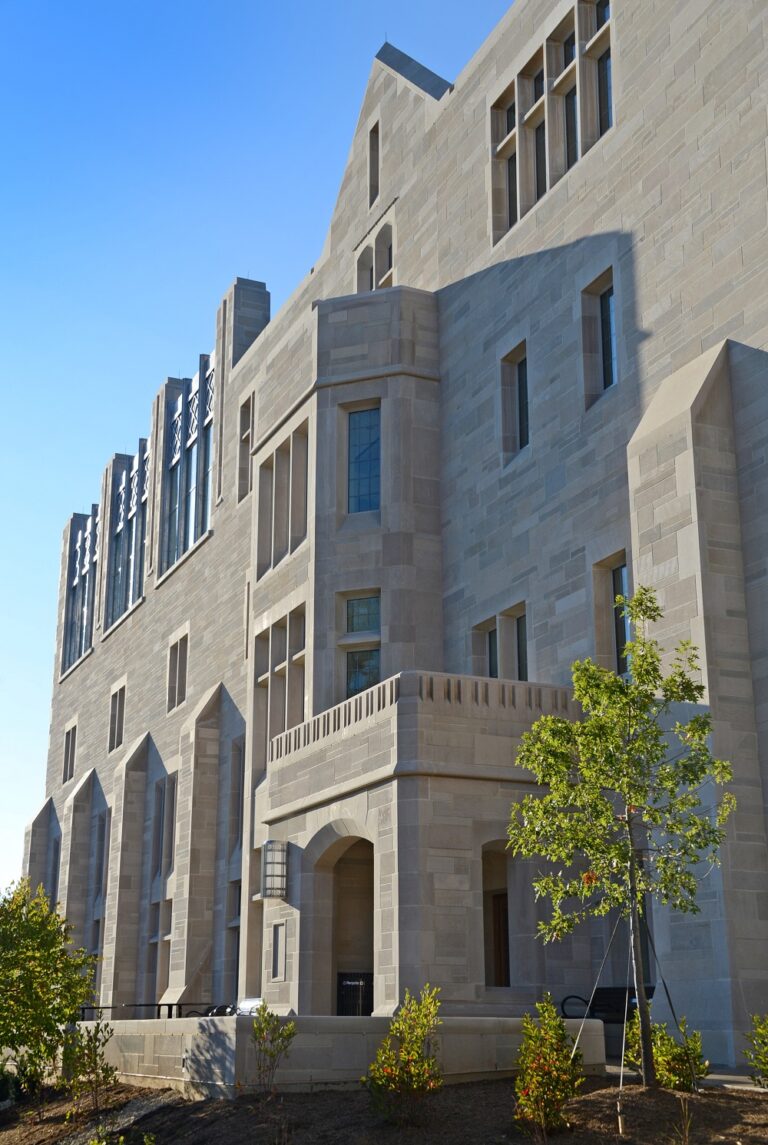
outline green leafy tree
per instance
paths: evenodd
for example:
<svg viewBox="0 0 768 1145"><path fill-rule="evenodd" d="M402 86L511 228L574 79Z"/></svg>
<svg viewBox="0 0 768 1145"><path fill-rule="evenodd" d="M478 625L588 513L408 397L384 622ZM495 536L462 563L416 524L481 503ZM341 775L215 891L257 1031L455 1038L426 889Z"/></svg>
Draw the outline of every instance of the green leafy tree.
<svg viewBox="0 0 768 1145"><path fill-rule="evenodd" d="M673 720L674 705L699 703L703 695L696 651L688 641L677 647L668 673L662 671L660 646L648 634L648 626L660 620L662 613L653 590L640 587L632 599L615 598L635 633L625 649L630 671L621 677L587 659L572 665L573 693L583 710L583 719L573 722L561 717L542 716L524 736L516 763L531 771L545 792L528 795L512 808L508 843L514 855L545 858L552 865L534 880L535 894L551 902L551 916L538 927L545 941L568 935L580 921L616 910L631 920L633 963L640 1027L643 1082L655 1085L649 1009L644 987L646 976L639 927L645 896L653 896L681 912L697 912L697 863L717 863L726 820L734 806L733 796L726 792L715 807L701 797L710 780L723 785L732 777L729 763L713 758L709 748L710 716L696 711L684 723Z"/></svg>
<svg viewBox="0 0 768 1145"><path fill-rule="evenodd" d="M14 1064L22 1085L33 1094L39 1091L48 1073L54 1069L58 1053L63 1044L65 1026L79 1019L81 1007L92 1001L94 958L83 950L73 949L70 943L70 927L50 906L43 887L33 893L27 880L23 880L8 890L0 901L0 1046Z"/></svg>

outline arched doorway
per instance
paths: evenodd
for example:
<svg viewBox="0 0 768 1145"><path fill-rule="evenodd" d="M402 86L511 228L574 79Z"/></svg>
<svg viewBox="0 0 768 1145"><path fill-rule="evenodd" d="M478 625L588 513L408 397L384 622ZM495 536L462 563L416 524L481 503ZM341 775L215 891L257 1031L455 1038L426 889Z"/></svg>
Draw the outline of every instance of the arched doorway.
<svg viewBox="0 0 768 1145"><path fill-rule="evenodd" d="M374 920L376 901L374 874L374 847L353 821L337 821L322 828L305 849L302 862L299 967L299 1011L318 1015L371 1014L374 1005L373 982L375 965Z"/></svg>
<svg viewBox="0 0 768 1145"><path fill-rule="evenodd" d="M335 864L333 875L334 879L333 960L336 984L336 1015L370 1015L373 1009L374 940L373 935L373 845L365 840L358 838Z"/></svg>

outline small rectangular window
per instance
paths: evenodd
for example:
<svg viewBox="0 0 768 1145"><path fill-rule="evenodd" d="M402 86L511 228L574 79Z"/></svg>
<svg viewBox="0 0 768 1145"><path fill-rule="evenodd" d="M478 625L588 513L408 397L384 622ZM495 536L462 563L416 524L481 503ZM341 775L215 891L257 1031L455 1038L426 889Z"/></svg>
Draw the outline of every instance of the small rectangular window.
<svg viewBox="0 0 768 1145"><path fill-rule="evenodd" d="M630 639L630 631L629 618L622 613L622 606L616 605L616 597L621 596L627 598L629 594L628 575L626 563L614 567L611 571L614 614L614 628L616 667L616 672L620 675L624 675L628 669L628 662L625 652L626 645Z"/></svg>
<svg viewBox="0 0 768 1145"><path fill-rule="evenodd" d="M599 136L604 135L612 125L612 90L611 53L609 49L598 58L597 63L598 91L598 116Z"/></svg>
<svg viewBox="0 0 768 1145"><path fill-rule="evenodd" d="M380 597L377 595L369 597L349 599L347 603L347 633L366 632L380 632Z"/></svg>
<svg viewBox="0 0 768 1145"><path fill-rule="evenodd" d="M75 724L65 731L63 774L63 782L65 783L72 779L74 774L77 728Z"/></svg>
<svg viewBox="0 0 768 1145"><path fill-rule="evenodd" d="M498 630L494 627L487 632L487 660L488 676L492 678L498 678L499 673L498 666Z"/></svg>
<svg viewBox="0 0 768 1145"><path fill-rule="evenodd" d="M508 105L505 112L506 135L516 128L516 105L514 99Z"/></svg>
<svg viewBox="0 0 768 1145"><path fill-rule="evenodd" d="M168 697L167 708L169 712L184 702L186 695L187 663L187 653L188 637L185 635L171 646L169 653L168 684Z"/></svg>
<svg viewBox="0 0 768 1145"><path fill-rule="evenodd" d="M380 163L380 154L379 125L377 122L371 129L369 133L369 206L373 204L379 195Z"/></svg>
<svg viewBox="0 0 768 1145"><path fill-rule="evenodd" d="M502 453L506 461L529 444L529 394L526 349L524 342L501 362L501 411Z"/></svg>
<svg viewBox="0 0 768 1145"><path fill-rule="evenodd" d="M596 17L596 27L598 31L610 18L611 13L610 6L610 0L597 0L595 7Z"/></svg>
<svg viewBox="0 0 768 1145"><path fill-rule="evenodd" d="M612 268L609 268L582 292L582 342L586 409L590 407L605 391L613 387L619 381L618 360L619 315L617 311Z"/></svg>
<svg viewBox="0 0 768 1145"><path fill-rule="evenodd" d="M546 122L542 122L535 128L535 193L537 202L544 195L547 189L546 158Z"/></svg>
<svg viewBox="0 0 768 1145"><path fill-rule="evenodd" d="M515 619L516 657L516 668L517 666L516 678L521 681L528 681L528 673L527 624L525 612L520 612Z"/></svg>
<svg viewBox="0 0 768 1145"><path fill-rule="evenodd" d="M565 95L564 102L565 150L566 170L570 169L578 160L578 128L577 105L577 94L575 86Z"/></svg>
<svg viewBox="0 0 768 1145"><path fill-rule="evenodd" d="M125 685L116 691L112 693L110 703L110 717L108 751L112 751L121 746L123 742L124 729Z"/></svg>
<svg viewBox="0 0 768 1145"><path fill-rule="evenodd" d="M347 654L346 695L350 698L380 682L380 648L348 651Z"/></svg>
<svg viewBox="0 0 768 1145"><path fill-rule="evenodd" d="M515 151L507 158L507 197L508 219L508 226L511 227L518 221L518 202L517 179L517 155Z"/></svg>
<svg viewBox="0 0 768 1145"><path fill-rule="evenodd" d="M535 74L533 78L533 96L534 102L538 101L544 94L544 69L539 69Z"/></svg>
<svg viewBox="0 0 768 1145"><path fill-rule="evenodd" d="M286 957L285 938L285 934L286 924L283 922L273 924L272 933L272 980L284 980L285 976Z"/></svg>
<svg viewBox="0 0 768 1145"><path fill-rule="evenodd" d="M615 383L617 374L616 363L616 338L614 294L612 285L599 296L602 370L603 389L607 389Z"/></svg>
<svg viewBox="0 0 768 1145"><path fill-rule="evenodd" d="M348 417L348 513L378 510L380 506L380 407L350 412Z"/></svg>
<svg viewBox="0 0 768 1145"><path fill-rule="evenodd" d="M252 467L251 449L253 406L253 400L250 396L240 408L239 419L238 464L238 501L243 500L252 490Z"/></svg>
<svg viewBox="0 0 768 1145"><path fill-rule="evenodd" d="M563 41L563 69L567 68L572 63L576 56L576 43L575 32L570 32Z"/></svg>

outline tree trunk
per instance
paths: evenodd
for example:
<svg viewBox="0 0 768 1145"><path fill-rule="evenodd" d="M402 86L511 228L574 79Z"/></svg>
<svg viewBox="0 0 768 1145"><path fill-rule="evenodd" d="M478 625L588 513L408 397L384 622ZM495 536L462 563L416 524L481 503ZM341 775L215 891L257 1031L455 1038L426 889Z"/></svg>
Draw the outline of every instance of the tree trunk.
<svg viewBox="0 0 768 1145"><path fill-rule="evenodd" d="M653 1055L650 1014L649 1005L645 990L645 980L646 968L643 961L643 954L639 931L640 922L636 874L637 866L637 857L632 833L631 816L628 810L627 818L629 827L631 850L629 874L632 948L632 957L637 1005L640 1027L641 1068L643 1085L650 1088L656 1087L657 1083Z"/></svg>

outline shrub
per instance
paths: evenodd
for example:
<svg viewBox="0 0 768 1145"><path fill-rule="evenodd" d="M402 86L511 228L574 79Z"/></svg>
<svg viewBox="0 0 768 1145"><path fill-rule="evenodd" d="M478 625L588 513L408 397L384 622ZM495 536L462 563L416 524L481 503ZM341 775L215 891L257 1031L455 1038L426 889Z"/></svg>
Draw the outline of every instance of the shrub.
<svg viewBox="0 0 768 1145"><path fill-rule="evenodd" d="M515 1118L542 1133L545 1140L547 1131L568 1127L563 1111L567 1102L574 1097L583 1081L581 1052L573 1050L573 1039L567 1034L564 1021L558 1014L550 994L545 994L544 999L536 1005L538 1020L527 1014L523 1017L523 1038L516 1065L518 1073L515 1080L516 1104Z"/></svg>
<svg viewBox="0 0 768 1145"><path fill-rule="evenodd" d="M744 1055L751 1070L751 1077L755 1084L768 1087L768 1015L756 1015L751 1015L752 1031L745 1036L750 1048L746 1050Z"/></svg>
<svg viewBox="0 0 768 1145"><path fill-rule="evenodd" d="M703 1058L700 1031L687 1032L686 1022L684 1018L680 1022L681 1042L668 1032L666 1024L652 1023L652 1045L657 1081L664 1088L691 1092L694 1088L694 1079L704 1078L709 1071L709 1062ZM639 1020L636 1012L627 1024L625 1061L633 1068L640 1069L640 1039Z"/></svg>
<svg viewBox="0 0 768 1145"><path fill-rule="evenodd" d="M105 1049L113 1034L111 1026L100 1019L91 1028L76 1026L66 1032L62 1059L64 1077L70 1088L77 1109L84 1098L89 1097L92 1111L98 1115L105 1089L111 1087L117 1081L117 1070L106 1061Z"/></svg>
<svg viewBox="0 0 768 1145"><path fill-rule="evenodd" d="M252 1037L256 1053L256 1071L257 1083L264 1095L273 1092L276 1072L283 1058L289 1055L290 1047L296 1032L296 1024L292 1021L285 1022L276 1014L269 1010L266 1002L262 1001L254 1017Z"/></svg>
<svg viewBox="0 0 768 1145"><path fill-rule="evenodd" d="M381 1044L365 1078L361 1079L368 1090L375 1107L387 1119L402 1125L411 1124L417 1120L419 1107L425 1095L436 1092L442 1085L442 1073L433 1052L433 1041L440 1023L437 1015L439 1010L438 987L432 989L426 984L417 1000L406 988L404 1002L391 1022L389 1032Z"/></svg>

